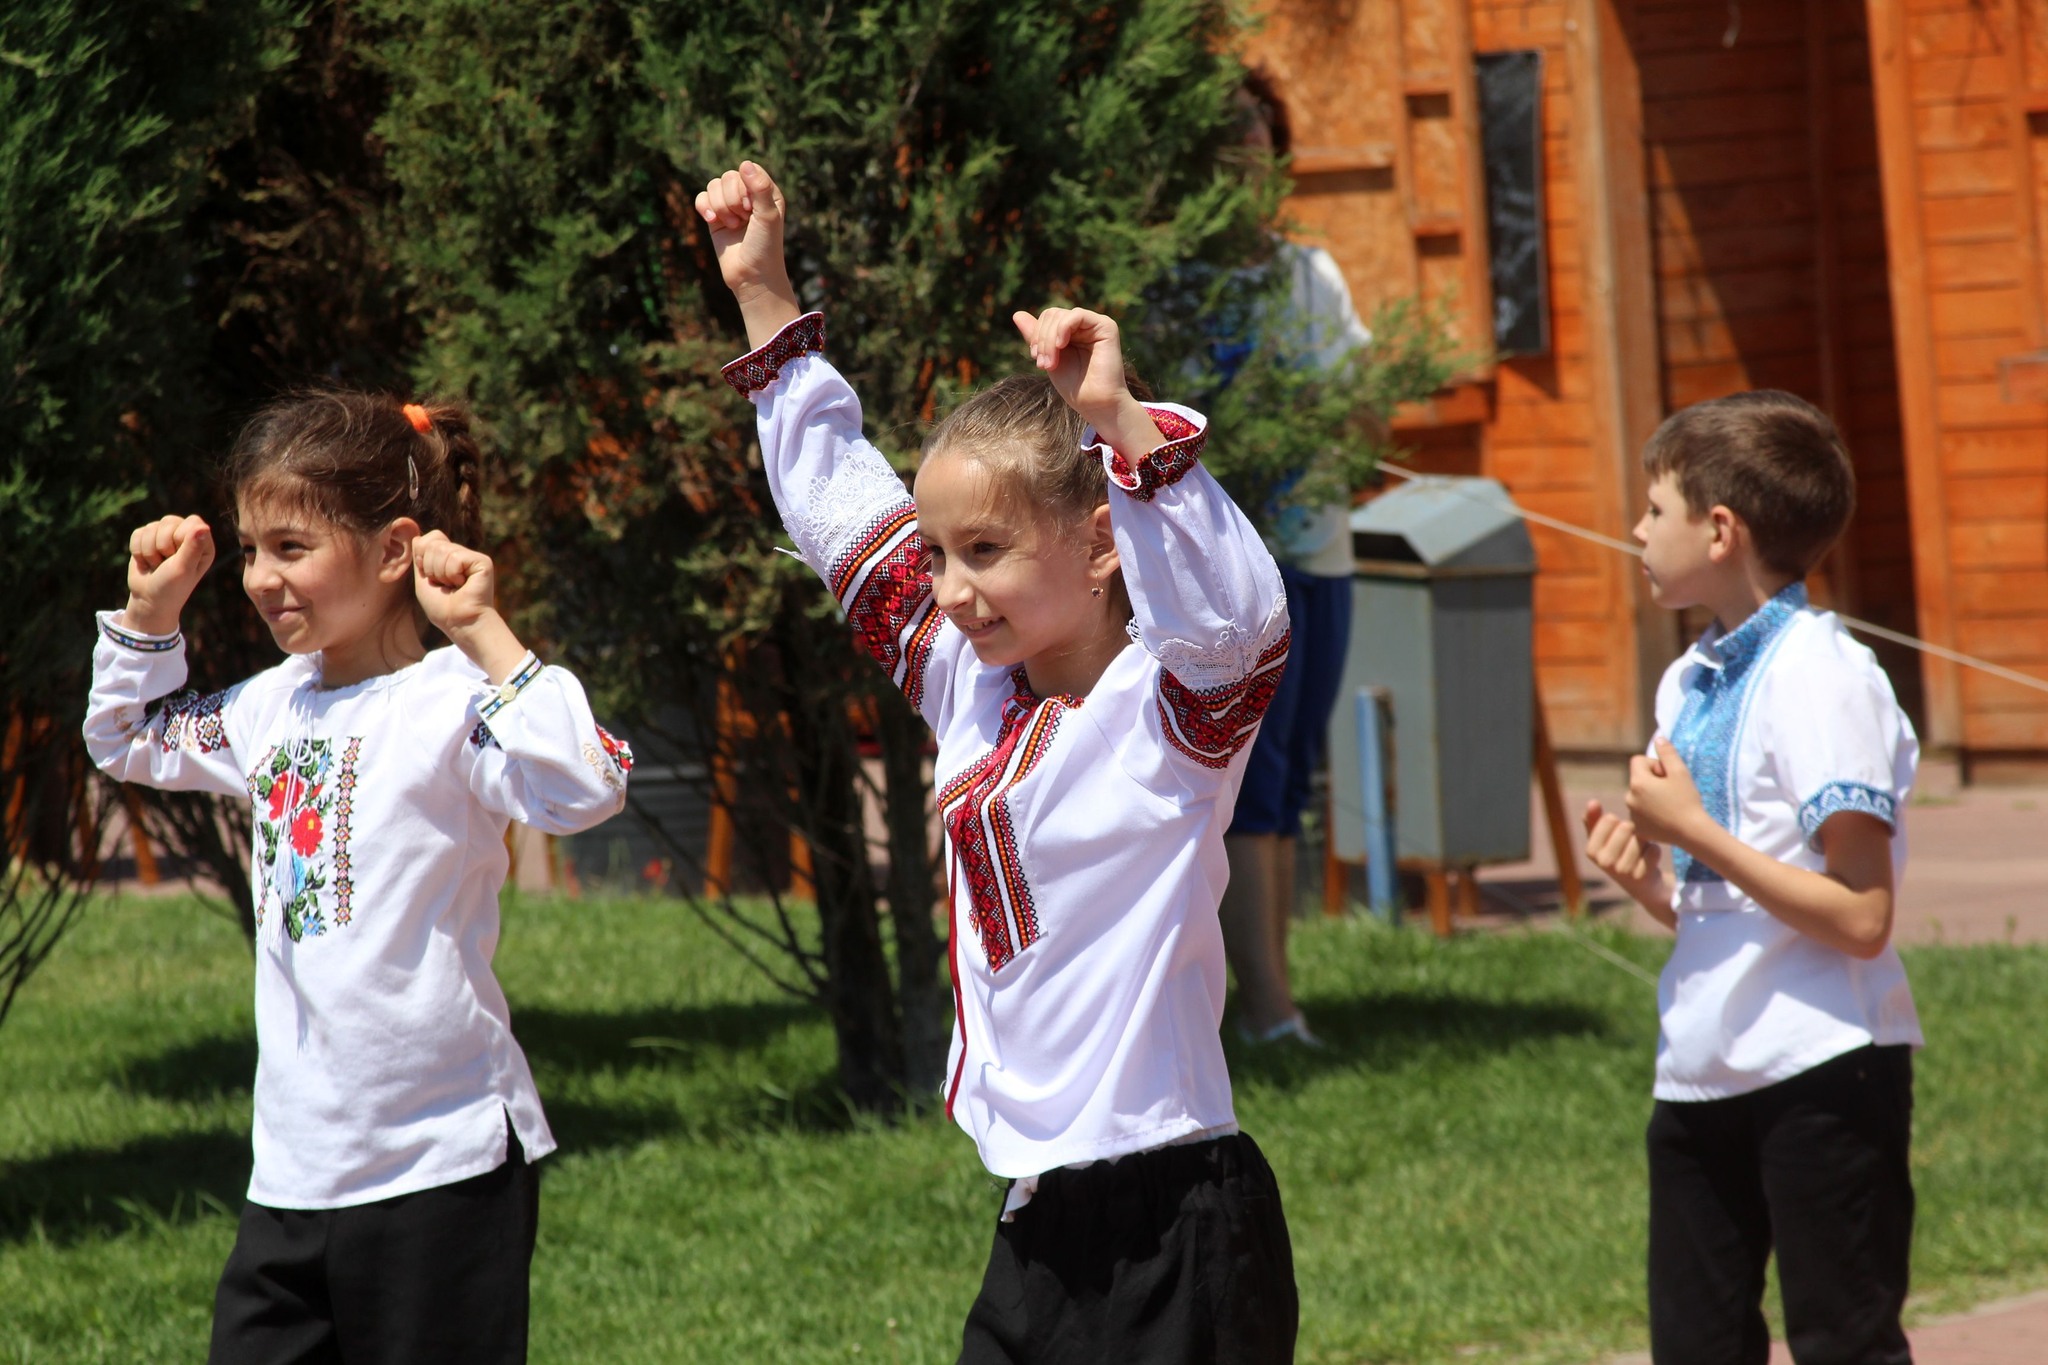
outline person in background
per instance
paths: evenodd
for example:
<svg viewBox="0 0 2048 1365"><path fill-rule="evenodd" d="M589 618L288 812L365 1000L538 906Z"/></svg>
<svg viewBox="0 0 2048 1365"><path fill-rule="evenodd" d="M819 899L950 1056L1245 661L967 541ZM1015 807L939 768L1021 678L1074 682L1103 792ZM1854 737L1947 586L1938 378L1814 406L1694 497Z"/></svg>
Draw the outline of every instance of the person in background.
<svg viewBox="0 0 2048 1365"><path fill-rule="evenodd" d="M1296 843L1339 686L1349 639L1352 563L1348 498L1316 507L1282 506L1269 520L1266 540L1280 566L1294 633L1289 662L1256 738L1225 841L1231 876L1220 907L1226 952L1239 988L1238 1031L1248 1041L1318 1043L1294 1001L1287 966L1286 940L1296 897ZM1340 268L1326 249L1282 241L1269 268L1286 273L1288 311L1265 327L1261 343L1283 346L1302 365L1331 370L1371 342L1371 334L1358 317ZM1238 96L1245 120L1245 144L1283 158L1290 152L1290 133L1283 106L1266 77L1253 70Z"/></svg>

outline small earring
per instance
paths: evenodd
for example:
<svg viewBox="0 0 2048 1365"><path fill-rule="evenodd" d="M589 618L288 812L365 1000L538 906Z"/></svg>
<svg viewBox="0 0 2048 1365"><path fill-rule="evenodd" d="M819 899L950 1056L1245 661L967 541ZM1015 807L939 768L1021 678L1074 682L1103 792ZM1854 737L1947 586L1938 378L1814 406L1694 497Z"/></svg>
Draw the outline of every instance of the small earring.
<svg viewBox="0 0 2048 1365"><path fill-rule="evenodd" d="M1102 597L1104 590L1102 586L1098 585L1091 589L1091 596L1096 597Z"/></svg>

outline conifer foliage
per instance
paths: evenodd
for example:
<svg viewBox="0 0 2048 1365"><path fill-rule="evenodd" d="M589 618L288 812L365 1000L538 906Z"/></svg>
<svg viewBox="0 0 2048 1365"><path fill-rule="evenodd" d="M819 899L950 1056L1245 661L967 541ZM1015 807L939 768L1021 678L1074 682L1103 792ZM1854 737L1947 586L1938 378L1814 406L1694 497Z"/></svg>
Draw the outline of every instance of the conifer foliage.
<svg viewBox="0 0 2048 1365"><path fill-rule="evenodd" d="M692 702L669 737L719 775L771 886L791 827L807 846L818 930L775 906L756 917L727 901L716 922L791 989L821 1001L838 1030L841 1084L858 1105L883 1106L936 1085L950 1022L940 968L921 725L854 648L813 576L770 548L781 539L753 449L752 412L716 376L746 346L689 201L709 176L749 156L772 168L795 205L790 251L806 304L826 310L833 357L865 399L868 430L894 457L910 456L924 423L958 390L1023 364L1009 312L1063 298L1128 313L1189 260L1230 267L1259 255L1278 186L1232 148L1230 13L1212 0L1099 3L798 3L506 5L379 0L371 8L394 97L380 129L403 199L390 239L426 323L422 379L475 397L523 495L506 523L532 622L575 654L613 707L653 720L670 697ZM870 810L887 830L885 858L865 834Z"/></svg>
<svg viewBox="0 0 2048 1365"><path fill-rule="evenodd" d="M128 516L161 463L189 462L207 328L189 305L189 292L209 253L187 232L194 207L205 193L210 150L244 126L256 91L288 57L292 5L285 0L11 0L0 8L0 585L0 849L0 1014L72 916L78 884L91 876L101 794L86 782L76 727L89 669L93 606L102 605L124 555Z"/></svg>

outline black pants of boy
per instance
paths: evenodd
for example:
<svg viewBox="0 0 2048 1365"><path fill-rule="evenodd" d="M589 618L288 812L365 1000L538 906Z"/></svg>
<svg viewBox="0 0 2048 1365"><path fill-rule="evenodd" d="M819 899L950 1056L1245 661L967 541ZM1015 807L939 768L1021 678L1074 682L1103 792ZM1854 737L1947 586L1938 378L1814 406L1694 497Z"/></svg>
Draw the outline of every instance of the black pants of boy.
<svg viewBox="0 0 2048 1365"><path fill-rule="evenodd" d="M1107 1365L1184 1365L1284 1365L1293 1359L1299 1312L1290 1245L1276 1179L1252 1139L1239 1134L1046 1173L1030 1202L1008 1223L999 1222L983 1284L965 1325L961 1365Z"/></svg>
<svg viewBox="0 0 2048 1365"><path fill-rule="evenodd" d="M326 1210L284 1210L245 1204L236 1242L217 1289L209 1365L504 1365L527 1360L529 1273L537 1226L539 1174L510 1134L507 1162L490 1172L455 1183L358 1206Z"/></svg>
<svg viewBox="0 0 2048 1365"><path fill-rule="evenodd" d="M1762 1306L1767 1258L1776 1250L1789 1349L1798 1365L1908 1365L1912 1356L1898 1317L1906 1295L1914 1200L1908 1164L1912 1095L1912 1053L1906 1046L1862 1047L1764 1089L1724 1100L1656 1103L1647 1136L1651 1191L1649 1271L1652 1354L1658 1365L1766 1365L1770 1346Z"/></svg>

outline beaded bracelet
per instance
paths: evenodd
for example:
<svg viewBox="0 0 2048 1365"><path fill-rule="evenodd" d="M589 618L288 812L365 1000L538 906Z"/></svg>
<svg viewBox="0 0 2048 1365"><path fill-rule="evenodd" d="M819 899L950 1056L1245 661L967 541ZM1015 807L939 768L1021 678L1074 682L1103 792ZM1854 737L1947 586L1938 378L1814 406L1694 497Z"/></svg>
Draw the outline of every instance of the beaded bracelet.
<svg viewBox="0 0 2048 1365"><path fill-rule="evenodd" d="M179 646L182 642L182 632L174 632L168 636L150 636L135 634L114 625L105 618L99 622L101 632L112 643L139 652L166 652Z"/></svg>
<svg viewBox="0 0 2048 1365"><path fill-rule="evenodd" d="M543 665L536 655L530 651L519 669L503 683L498 685L478 708L478 714L481 720L487 721L519 695L542 671Z"/></svg>

